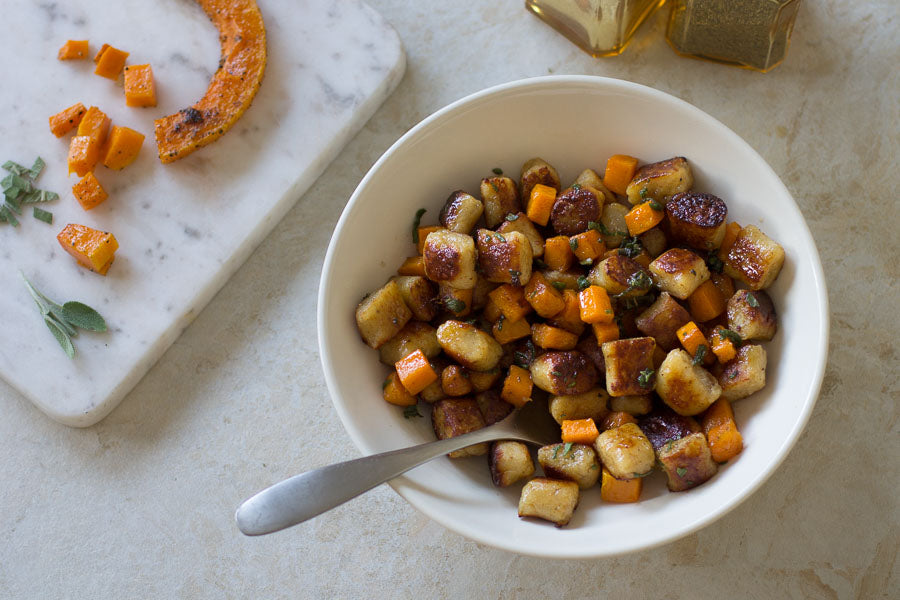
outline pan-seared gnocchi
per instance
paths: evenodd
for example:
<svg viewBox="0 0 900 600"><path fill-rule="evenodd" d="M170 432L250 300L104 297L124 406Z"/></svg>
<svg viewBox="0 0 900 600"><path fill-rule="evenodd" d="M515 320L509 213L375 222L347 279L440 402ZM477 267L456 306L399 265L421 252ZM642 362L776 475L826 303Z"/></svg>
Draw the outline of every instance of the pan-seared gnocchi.
<svg viewBox="0 0 900 600"><path fill-rule="evenodd" d="M671 492L688 490L715 476L720 461L733 459L743 446L730 404L764 388L767 370L765 343L778 335L776 304L767 292L785 262L785 250L754 225L729 222L726 200L695 189L690 160L677 156L638 166L634 161L610 161L604 174L590 168L562 172L540 157L525 161L516 180L497 169L481 180L478 192L447 189L445 199L436 199L434 218L421 222L425 208L416 213L410 254L393 278L360 301L355 314L360 335L390 370L383 388L384 399L412 419L429 413L436 438L445 439L495 424L526 403L546 400L549 416L560 428L559 441L533 451L523 442L504 440L473 445L448 455L455 459L486 455L491 480L499 487L520 486L519 516L546 520L560 527L568 524L583 493L612 502L638 502L644 477L664 478ZM627 187L603 183L630 181Z"/></svg>

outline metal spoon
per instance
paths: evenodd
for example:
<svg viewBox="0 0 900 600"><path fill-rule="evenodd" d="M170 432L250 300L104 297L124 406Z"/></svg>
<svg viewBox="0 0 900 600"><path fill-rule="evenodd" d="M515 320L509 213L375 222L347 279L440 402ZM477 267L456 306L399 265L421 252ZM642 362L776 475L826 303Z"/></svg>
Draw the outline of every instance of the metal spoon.
<svg viewBox="0 0 900 600"><path fill-rule="evenodd" d="M549 417L545 403L532 401L494 425L455 437L330 465L297 475L263 490L247 500L237 509L235 517L238 527L244 534L252 536L272 533L303 522L329 510L411 469L435 458L477 443L506 439L545 445L559 440L559 428Z"/></svg>

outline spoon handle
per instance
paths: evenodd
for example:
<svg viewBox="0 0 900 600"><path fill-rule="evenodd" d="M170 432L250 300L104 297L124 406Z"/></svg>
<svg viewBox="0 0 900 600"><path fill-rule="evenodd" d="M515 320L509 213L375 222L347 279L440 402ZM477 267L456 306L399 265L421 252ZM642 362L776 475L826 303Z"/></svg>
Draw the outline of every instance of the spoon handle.
<svg viewBox="0 0 900 600"><path fill-rule="evenodd" d="M490 427L455 437L364 457L323 467L294 476L263 490L247 500L236 510L235 518L240 532L251 536L272 533L303 522L329 510L407 471L432 459L477 443L516 436L501 427Z"/></svg>

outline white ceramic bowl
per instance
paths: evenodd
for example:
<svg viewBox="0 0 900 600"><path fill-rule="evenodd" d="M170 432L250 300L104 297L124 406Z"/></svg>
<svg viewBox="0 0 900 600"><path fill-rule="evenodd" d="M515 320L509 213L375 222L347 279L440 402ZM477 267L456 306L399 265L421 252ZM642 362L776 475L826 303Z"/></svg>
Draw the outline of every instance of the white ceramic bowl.
<svg viewBox="0 0 900 600"><path fill-rule="evenodd" d="M769 363L766 389L733 405L746 448L710 481L686 493L668 493L661 473L648 477L640 503L619 505L601 503L598 487L585 492L571 522L566 528L517 517L518 485L502 490L491 484L486 458L434 460L391 482L394 489L416 508L448 528L478 542L525 554L552 557L600 557L653 547L693 532L731 510L762 484L780 464L803 430L816 400L825 368L829 325L825 284L817 251L801 213L777 175L751 147L728 128L695 107L662 92L626 81L584 76L561 76L530 79L497 86L457 101L422 121L392 146L363 178L340 218L326 255L318 302L318 326L322 363L333 403L352 440L365 455L434 440L429 417L405 420L401 410L382 401L381 384L388 370L361 340L355 325L354 309L365 294L383 285L405 257L415 254L410 231L416 209L427 208L422 224L432 224L449 193L460 188L478 195L480 179L497 166L516 179L523 161L539 155L559 170L564 185L588 166L602 173L607 156L621 152L649 162L680 155L690 159L696 179L695 190L716 194L727 202L730 220L755 225L784 246L788 258L771 292L779 314L779 332L766 346Z"/></svg>

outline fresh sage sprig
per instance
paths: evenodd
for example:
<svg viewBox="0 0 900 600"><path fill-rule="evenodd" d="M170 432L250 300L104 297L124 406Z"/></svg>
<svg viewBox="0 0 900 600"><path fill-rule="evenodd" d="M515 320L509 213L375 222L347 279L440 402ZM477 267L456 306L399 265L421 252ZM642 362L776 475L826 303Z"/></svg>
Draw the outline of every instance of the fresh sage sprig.
<svg viewBox="0 0 900 600"><path fill-rule="evenodd" d="M75 349L71 339L77 336L77 328L86 330L102 332L107 330L106 322L96 310L80 302L70 301L60 305L48 298L33 286L21 271L19 272L28 290L38 307L45 323L67 355L73 359L75 355Z"/></svg>

